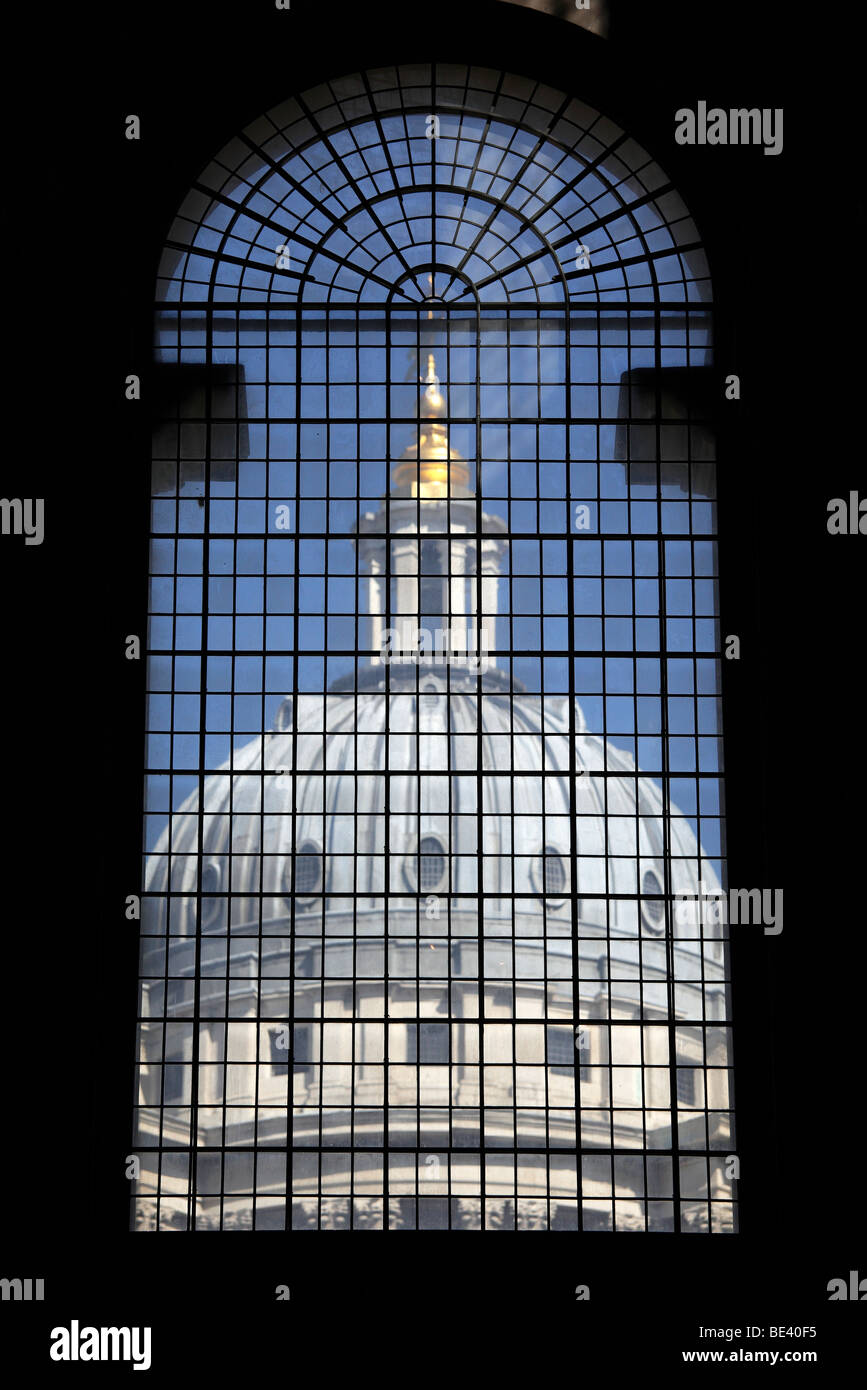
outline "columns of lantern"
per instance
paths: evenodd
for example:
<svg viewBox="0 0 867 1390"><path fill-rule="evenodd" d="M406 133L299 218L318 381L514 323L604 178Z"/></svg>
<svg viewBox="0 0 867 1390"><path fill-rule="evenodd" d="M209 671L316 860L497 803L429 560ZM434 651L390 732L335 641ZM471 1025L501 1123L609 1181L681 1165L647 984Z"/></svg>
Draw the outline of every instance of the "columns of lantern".
<svg viewBox="0 0 867 1390"><path fill-rule="evenodd" d="M482 657L482 669L494 664L486 655L495 651L499 567L506 548L505 524L500 518L482 515L482 537L476 537L477 501L469 485L469 463L450 447L447 406L436 372L435 356L430 355L416 441L407 447L392 473L393 487L387 507L361 517L357 535L360 571L367 574L369 639L372 666L382 664L386 644L390 651L386 660L475 662ZM441 584L440 596L429 613L421 613L423 536L441 552L436 571ZM442 615L443 632L428 620Z"/></svg>
<svg viewBox="0 0 867 1390"><path fill-rule="evenodd" d="M373 654L372 663L380 661L378 654L381 650L384 628L385 608L381 562L377 555L372 554L370 558L370 567L368 579L368 611L370 619L369 644Z"/></svg>

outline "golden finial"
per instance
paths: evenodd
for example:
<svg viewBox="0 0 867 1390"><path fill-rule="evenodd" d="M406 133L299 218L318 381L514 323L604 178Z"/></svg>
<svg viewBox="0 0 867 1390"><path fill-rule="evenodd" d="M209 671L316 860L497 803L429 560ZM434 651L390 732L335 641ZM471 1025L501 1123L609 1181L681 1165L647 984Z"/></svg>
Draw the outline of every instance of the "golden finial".
<svg viewBox="0 0 867 1390"><path fill-rule="evenodd" d="M426 379L427 388L424 395L421 413L425 418L443 418L446 413L446 403L440 391L440 382L436 372L435 354L430 353L428 357L428 373Z"/></svg>
<svg viewBox="0 0 867 1390"><path fill-rule="evenodd" d="M469 467L460 454L449 448L447 428L443 422L447 414L446 401L441 391L434 353L428 355L426 385L420 409L420 427L417 442L408 446L393 473L395 492L415 497L430 498L468 496Z"/></svg>

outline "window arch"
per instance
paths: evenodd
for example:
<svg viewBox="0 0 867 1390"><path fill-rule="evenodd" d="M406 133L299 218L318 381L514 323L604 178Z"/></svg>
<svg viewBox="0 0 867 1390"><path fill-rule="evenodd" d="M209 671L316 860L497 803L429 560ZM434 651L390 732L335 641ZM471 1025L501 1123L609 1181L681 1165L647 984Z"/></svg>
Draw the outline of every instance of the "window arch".
<svg viewBox="0 0 867 1390"><path fill-rule="evenodd" d="M293 98L256 119L204 169L173 222L160 268L159 297L166 302L326 303L420 305L431 299L452 305L586 302L705 302L711 297L706 258L687 208L657 163L616 125L582 102L525 77L477 68L417 65L346 75Z"/></svg>

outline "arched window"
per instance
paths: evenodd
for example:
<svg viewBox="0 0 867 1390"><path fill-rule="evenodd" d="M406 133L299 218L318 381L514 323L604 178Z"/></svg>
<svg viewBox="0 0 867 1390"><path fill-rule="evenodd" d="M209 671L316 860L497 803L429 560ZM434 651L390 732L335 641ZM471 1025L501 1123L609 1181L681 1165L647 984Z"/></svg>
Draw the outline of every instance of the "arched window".
<svg viewBox="0 0 867 1390"><path fill-rule="evenodd" d="M707 265L695 225L664 173L641 147L598 112L529 78L492 71L415 65L346 76L297 96L265 114L225 148L201 174L171 229L160 270L158 297L166 303L391 306L528 304L601 303L708 303L710 295Z"/></svg>
<svg viewBox="0 0 867 1390"><path fill-rule="evenodd" d="M188 1107L141 1104L144 1147L191 1146L190 1181L182 1193L143 1179L134 1202L138 1228L288 1227L734 1230L733 1194L710 1161L731 1134L726 951L674 926L674 901L722 881L713 425L705 382L712 362L711 284L697 227L663 170L631 136L576 98L519 73L420 64L348 74L292 97L251 123L199 174L170 229L158 275L155 348L166 408L154 442L148 775L154 797L143 911L143 1028L149 1067L162 1066L161 1029L192 1020ZM191 1125L218 1149L234 1115L254 1108L288 1166L253 1197L198 1185ZM582 1153L653 1150L656 1200L624 1171L607 1195L582 1185ZM226 920L195 948L201 858L222 857ZM482 1154L480 1193L451 1198L448 1175L426 1162L426 1147ZM265 1069L256 1030L287 1027L305 1054ZM369 1155L365 1190L352 1189L352 1165L320 1167L322 1148ZM514 1186L485 1188L487 1148L514 1155ZM678 1109L678 1063L704 1072L687 1113ZM432 1018L440 1032L434 1067L417 1040ZM577 1029L598 1068L568 1063Z"/></svg>

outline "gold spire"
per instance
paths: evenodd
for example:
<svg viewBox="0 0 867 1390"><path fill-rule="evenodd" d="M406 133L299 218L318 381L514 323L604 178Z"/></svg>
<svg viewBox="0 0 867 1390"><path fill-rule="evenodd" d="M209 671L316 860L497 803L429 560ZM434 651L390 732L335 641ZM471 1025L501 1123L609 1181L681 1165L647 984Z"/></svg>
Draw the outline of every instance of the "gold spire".
<svg viewBox="0 0 867 1390"><path fill-rule="evenodd" d="M406 448L393 472L395 491L409 496L430 499L443 497L468 495L469 467L460 454L449 448L447 428L443 422L447 412L445 399L441 393L434 354L429 353L426 386L420 410L420 427L417 441Z"/></svg>

